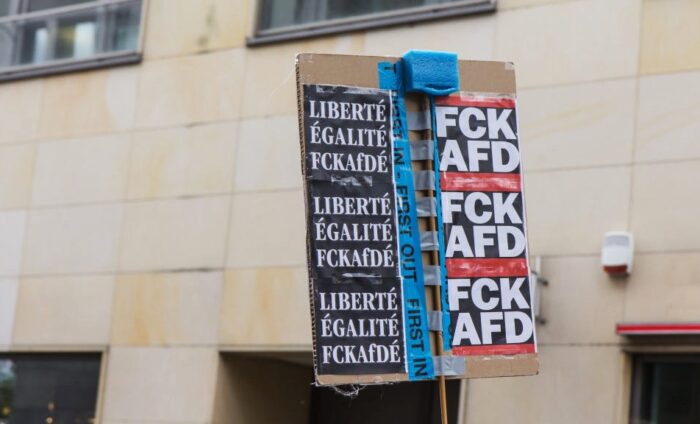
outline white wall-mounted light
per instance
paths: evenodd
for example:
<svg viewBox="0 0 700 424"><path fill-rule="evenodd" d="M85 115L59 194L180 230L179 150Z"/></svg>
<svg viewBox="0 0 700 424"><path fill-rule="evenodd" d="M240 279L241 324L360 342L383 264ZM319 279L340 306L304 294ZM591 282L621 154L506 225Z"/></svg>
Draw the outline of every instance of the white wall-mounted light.
<svg viewBox="0 0 700 424"><path fill-rule="evenodd" d="M622 276L630 274L632 270L634 249L633 238L632 234L627 232L614 231L605 233L601 255L601 263L605 272L612 276Z"/></svg>

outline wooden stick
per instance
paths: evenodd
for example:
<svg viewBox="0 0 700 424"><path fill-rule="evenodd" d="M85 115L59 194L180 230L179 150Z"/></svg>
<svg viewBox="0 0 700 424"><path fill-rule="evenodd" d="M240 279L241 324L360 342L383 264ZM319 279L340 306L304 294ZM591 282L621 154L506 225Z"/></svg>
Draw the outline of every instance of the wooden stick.
<svg viewBox="0 0 700 424"><path fill-rule="evenodd" d="M437 383L439 387L440 406L441 414L441 424L448 424L447 404L446 383L445 375L440 375ZM433 287L433 306L434 310L440 312L442 311L441 295L441 285L437 285ZM442 331L436 331L436 352L438 356L442 356L444 352L443 347L444 340ZM436 231L437 227L437 217L433 217L428 220L428 227L430 231ZM438 265L440 264L438 251L431 251L431 261L433 265ZM428 161L428 170L434 170L432 161ZM435 197L436 192L432 191L432 197ZM437 197L435 201L439 201Z"/></svg>
<svg viewBox="0 0 700 424"><path fill-rule="evenodd" d="M442 424L448 424L446 380L444 375L440 375L437 382L439 390L440 407ZM442 312L442 300L441 286L437 285L432 287L433 293L433 307L435 311ZM435 332L436 338L436 354L441 357L444 353L443 345L444 341L442 331ZM437 230L437 217L430 217L428 220L428 230L433 232ZM439 255L438 251L434 250L430 252L432 265L440 265ZM434 171L434 160L427 160L427 170ZM437 203L439 200L436 196L437 192L434 187L429 193ZM430 139L433 139L432 129L429 129L425 131L428 133ZM430 99L428 99L428 107L432 114L432 107Z"/></svg>
<svg viewBox="0 0 700 424"><path fill-rule="evenodd" d="M441 375L436 382L439 391L441 424L448 424L446 381L444 375ZM427 96L411 95L406 96L407 102L417 106L417 110L430 110L430 100ZM441 287L439 286L433 286L431 292L433 300L433 310L442 312L441 295ZM443 335L442 331L432 332L434 336L436 355L441 356L444 354L443 345ZM409 142L418 134L415 133L422 133L421 139L429 138L432 139L432 133L430 129L419 131L409 132ZM434 171L433 160L428 159L424 161L414 162L423 170ZM437 217L427 217L427 229L430 231L436 231L437 227ZM440 265L439 255L438 251L431 251L429 258L431 265ZM423 192L426 196L435 198L436 202L439 200L436 197L436 189L434 188Z"/></svg>

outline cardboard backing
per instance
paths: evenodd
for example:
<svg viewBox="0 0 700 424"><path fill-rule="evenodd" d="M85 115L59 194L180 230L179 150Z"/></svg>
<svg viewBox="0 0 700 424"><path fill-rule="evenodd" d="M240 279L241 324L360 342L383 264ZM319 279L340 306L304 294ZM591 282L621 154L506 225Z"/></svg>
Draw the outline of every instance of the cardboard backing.
<svg viewBox="0 0 700 424"><path fill-rule="evenodd" d="M303 86L308 84L340 85L373 88L379 88L377 66L379 62L398 61L397 57L320 54L303 53L297 55L296 72L299 130L302 164L302 172L305 173L304 161L306 157L303 120L304 115ZM514 66L509 62L459 60L460 91L465 92L491 93L516 96L516 84ZM450 378L480 378L536 375L539 370L538 354L473 356L464 356L466 374L462 377L447 377ZM366 384L377 384L408 381L408 374L333 375L317 375L317 383L321 385ZM417 95L407 95L405 100L407 111L418 111L427 109L427 100L425 96ZM419 131L409 131L409 137L411 141L425 138ZM430 310L432 303L432 290L426 290L427 305ZM313 303L311 282L309 282L310 298ZM307 255L311 252L307 241ZM314 307L312 303L311 310L313 316ZM415 170L420 169L420 165L416 165ZM451 351L446 351L444 355L449 355ZM308 205L307 198L304 205ZM424 258L424 264L428 263Z"/></svg>

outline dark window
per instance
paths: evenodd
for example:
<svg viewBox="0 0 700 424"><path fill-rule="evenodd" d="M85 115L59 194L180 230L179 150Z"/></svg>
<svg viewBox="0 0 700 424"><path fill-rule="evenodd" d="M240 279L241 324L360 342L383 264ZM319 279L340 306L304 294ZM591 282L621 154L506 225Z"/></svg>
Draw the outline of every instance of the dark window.
<svg viewBox="0 0 700 424"><path fill-rule="evenodd" d="M0 354L0 424L50 423L55 424L87 424L96 422L95 416L100 370L100 354Z"/></svg>
<svg viewBox="0 0 700 424"><path fill-rule="evenodd" d="M632 397L631 417L630 422L634 424L700 424L700 355L640 355L635 357Z"/></svg>
<svg viewBox="0 0 700 424"><path fill-rule="evenodd" d="M29 3L25 2L27 11L30 12L55 8L81 3L87 3L93 0L30 0Z"/></svg>
<svg viewBox="0 0 700 424"><path fill-rule="evenodd" d="M6 79L127 62L132 62L140 57L139 42L141 23L142 0L0 0L0 79Z"/></svg>
<svg viewBox="0 0 700 424"><path fill-rule="evenodd" d="M258 5L258 18L255 36L249 39L249 44L253 44L355 30L457 15L495 10L495 0L374 0L360 1L338 0L259 0Z"/></svg>

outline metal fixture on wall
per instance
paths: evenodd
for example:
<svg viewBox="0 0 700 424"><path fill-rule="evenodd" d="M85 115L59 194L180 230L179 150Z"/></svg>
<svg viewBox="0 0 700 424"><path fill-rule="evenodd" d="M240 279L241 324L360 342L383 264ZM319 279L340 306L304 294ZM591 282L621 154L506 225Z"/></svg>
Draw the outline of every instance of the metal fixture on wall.
<svg viewBox="0 0 700 424"><path fill-rule="evenodd" d="M548 286L549 282L542 274L541 267L542 257L537 255L534 259L534 263L531 267L531 275L533 296L532 303L533 312L536 322L542 325L546 324L546 320L543 315L541 304L542 304L541 299L542 288Z"/></svg>

